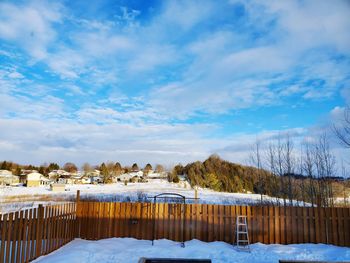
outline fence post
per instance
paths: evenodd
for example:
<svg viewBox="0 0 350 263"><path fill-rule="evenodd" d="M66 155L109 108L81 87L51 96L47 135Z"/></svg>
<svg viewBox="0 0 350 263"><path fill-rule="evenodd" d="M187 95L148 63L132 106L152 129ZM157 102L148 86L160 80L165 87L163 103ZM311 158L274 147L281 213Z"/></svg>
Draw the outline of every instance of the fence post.
<svg viewBox="0 0 350 263"><path fill-rule="evenodd" d="M80 238L81 224L80 206L80 190L77 190L76 203L76 230L75 237Z"/></svg>
<svg viewBox="0 0 350 263"><path fill-rule="evenodd" d="M39 204L38 209L37 225L36 230L36 257L40 257L41 256L42 240L42 231L43 227L45 227L43 223L44 212L44 208L42 204Z"/></svg>

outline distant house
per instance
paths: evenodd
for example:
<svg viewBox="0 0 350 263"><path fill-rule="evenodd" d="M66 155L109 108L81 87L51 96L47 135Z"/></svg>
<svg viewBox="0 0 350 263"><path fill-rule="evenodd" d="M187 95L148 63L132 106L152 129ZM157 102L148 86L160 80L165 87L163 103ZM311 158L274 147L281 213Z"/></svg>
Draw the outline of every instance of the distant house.
<svg viewBox="0 0 350 263"><path fill-rule="evenodd" d="M56 179L60 177L63 178L67 178L71 176L71 173L68 172L64 170L53 170L48 174L50 180L51 179Z"/></svg>
<svg viewBox="0 0 350 263"><path fill-rule="evenodd" d="M150 173L147 175L147 179L166 179L167 177L167 173L163 172L161 173Z"/></svg>
<svg viewBox="0 0 350 263"><path fill-rule="evenodd" d="M114 177L118 180L117 181L123 182L125 181L129 181L133 176L132 176L128 173L124 173L126 174L121 174L121 175Z"/></svg>
<svg viewBox="0 0 350 263"><path fill-rule="evenodd" d="M142 171L137 171L139 172L132 172L119 175L114 178L114 181L122 182L126 181L130 181L131 179L136 177L136 178L140 179L141 177L142 179L143 173Z"/></svg>
<svg viewBox="0 0 350 263"><path fill-rule="evenodd" d="M60 184L68 184L68 180L70 179L67 178L58 178L57 183Z"/></svg>
<svg viewBox="0 0 350 263"><path fill-rule="evenodd" d="M86 174L85 175L89 177L100 176L100 171L95 169L94 171L86 172Z"/></svg>
<svg viewBox="0 0 350 263"><path fill-rule="evenodd" d="M92 183L96 184L101 183L103 182L103 178L99 176L93 176L92 178L91 176L92 182Z"/></svg>
<svg viewBox="0 0 350 263"><path fill-rule="evenodd" d="M185 174L181 175L178 175L180 181L187 181L187 175Z"/></svg>
<svg viewBox="0 0 350 263"><path fill-rule="evenodd" d="M131 175L133 177L139 177L139 178L143 176L144 175L143 171L139 171L135 172L130 172L129 175Z"/></svg>
<svg viewBox="0 0 350 263"><path fill-rule="evenodd" d="M19 177L12 174L12 172L7 170L0 170L0 185L11 185L18 184L19 182Z"/></svg>
<svg viewBox="0 0 350 263"><path fill-rule="evenodd" d="M68 178L66 183L69 184L81 184L84 177L83 175L72 175L69 179Z"/></svg>
<svg viewBox="0 0 350 263"><path fill-rule="evenodd" d="M26 183L27 187L33 187L43 185L48 185L52 183L52 180L49 179L45 177L41 174L36 172L34 172L26 175Z"/></svg>
<svg viewBox="0 0 350 263"><path fill-rule="evenodd" d="M26 183L27 187L38 186L40 186L40 181L42 174L35 172L31 173L30 173L26 175Z"/></svg>
<svg viewBox="0 0 350 263"><path fill-rule="evenodd" d="M92 179L89 177L83 177L81 180L82 184L91 184L92 183Z"/></svg>

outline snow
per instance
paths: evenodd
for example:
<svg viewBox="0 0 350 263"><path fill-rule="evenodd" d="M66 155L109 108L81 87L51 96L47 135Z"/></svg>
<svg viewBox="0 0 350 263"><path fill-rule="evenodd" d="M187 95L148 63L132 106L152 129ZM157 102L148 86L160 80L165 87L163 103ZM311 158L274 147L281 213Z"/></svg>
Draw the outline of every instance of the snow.
<svg viewBox="0 0 350 263"><path fill-rule="evenodd" d="M179 243L164 239L155 241L155 245L151 246L151 241L142 240L138 240L131 238L112 238L96 241L91 241L76 239L50 254L39 258L33 262L48 262L52 263L59 262L67 262L76 263L87 262L126 262L138 262L140 257L177 258L202 258L211 259L213 263L225 262L266 263L277 263L279 259L285 259L319 261L346 261L350 262L350 248L321 244L266 245L259 243L250 245L251 253L236 250L232 245L224 242L212 242L208 243L197 240L193 240L185 242L185 248L181 248Z"/></svg>
<svg viewBox="0 0 350 263"><path fill-rule="evenodd" d="M74 201L77 190L80 190L82 199L105 201L120 201L124 202L137 201L148 201L147 197L151 197L157 194L165 192L169 192L181 194L187 197L195 198L195 191L189 186L188 182L170 183L166 180L159 179L155 179L145 183L129 183L125 186L124 183L102 184L95 185L89 184L82 184L66 185L67 191L59 193L50 191L48 186L30 187L4 187L0 188L0 212L6 212L10 210L5 207L12 207L4 204L19 202L26 202L28 203L36 201ZM239 193L216 192L212 190L203 188L198 188L198 193L199 203L216 204L252 205L260 202L261 196L257 194ZM278 202L283 203L281 199L266 196L262 196L265 203L274 203Z"/></svg>

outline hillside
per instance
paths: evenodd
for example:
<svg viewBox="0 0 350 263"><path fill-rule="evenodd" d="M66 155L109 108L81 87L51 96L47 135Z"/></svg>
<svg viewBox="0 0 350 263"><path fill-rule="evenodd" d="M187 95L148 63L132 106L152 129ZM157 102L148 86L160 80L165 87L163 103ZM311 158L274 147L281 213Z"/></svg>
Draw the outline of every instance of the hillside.
<svg viewBox="0 0 350 263"><path fill-rule="evenodd" d="M184 167L175 167L176 172L186 174L189 182L193 186L197 186L210 188L216 191L233 192L250 192L259 193L262 187L260 179L264 176L265 180L273 177L268 171L238 164L223 160L218 155L213 155L203 162L198 161L188 164Z"/></svg>
<svg viewBox="0 0 350 263"><path fill-rule="evenodd" d="M233 163L223 160L218 155L213 155L203 162L198 161L188 164L184 168L180 165L175 166L173 174L186 174L189 182L192 187L197 186L212 189L216 191L227 192L251 193L265 195L280 198L284 200L298 200L311 203L320 204L326 203L325 198L333 199L330 202L336 199L346 198L350 195L349 180L339 180L339 178L324 178L318 179L314 177L312 178L295 174L286 174L282 176L277 176L266 170L248 166ZM323 191L328 191L327 196Z"/></svg>

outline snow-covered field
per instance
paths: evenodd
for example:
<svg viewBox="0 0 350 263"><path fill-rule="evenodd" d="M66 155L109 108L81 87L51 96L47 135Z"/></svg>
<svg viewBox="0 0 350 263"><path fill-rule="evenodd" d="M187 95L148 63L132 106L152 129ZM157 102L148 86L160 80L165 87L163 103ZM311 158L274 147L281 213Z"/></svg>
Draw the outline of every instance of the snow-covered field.
<svg viewBox="0 0 350 263"><path fill-rule="evenodd" d="M48 262L52 263L61 262L79 263L83 262L87 262L91 263L96 262L110 262L137 263L140 257L175 258L202 258L211 259L213 263L225 262L240 263L278 263L279 259L308 260L313 261L335 261L350 262L350 248L339 247L330 245L318 244L273 245L266 245L259 243L251 245L251 253L237 251L232 245L222 242L215 242L207 243L196 240L192 240L185 243L185 248L181 248L179 243L163 239L155 241L155 245L151 246L151 241L142 240L138 240L130 238L113 238L96 241L89 241L78 239L74 240L58 250L46 256L41 257L33 262Z"/></svg>
<svg viewBox="0 0 350 263"><path fill-rule="evenodd" d="M36 204L40 202L55 201L74 200L77 190L80 190L82 199L106 201L145 201L150 199L146 199L162 192L178 193L191 198L195 198L195 192L187 182L174 183L170 183L165 180L153 180L147 183L130 183L127 185L120 183L102 185L67 185L65 192L59 193L51 192L47 186L33 187L4 187L0 188L0 212L10 211L16 211L16 207L24 206L28 207L31 203ZM216 192L212 190L199 188L198 193L199 203L222 204L254 204L260 202L260 195L256 194L234 193ZM283 202L272 197L264 196L263 201L268 203Z"/></svg>

